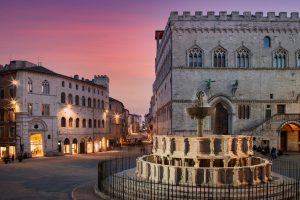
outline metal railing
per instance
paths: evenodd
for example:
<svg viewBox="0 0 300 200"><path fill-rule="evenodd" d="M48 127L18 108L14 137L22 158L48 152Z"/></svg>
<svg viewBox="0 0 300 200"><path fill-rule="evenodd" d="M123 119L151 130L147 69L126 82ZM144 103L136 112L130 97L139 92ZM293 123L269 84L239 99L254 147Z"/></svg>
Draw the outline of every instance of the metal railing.
<svg viewBox="0 0 300 200"><path fill-rule="evenodd" d="M272 171L276 173L285 176L285 180L275 180L275 177L273 181L264 184L235 186L231 185L216 187L205 185L182 185L168 184L151 181L146 181L134 176L136 163L136 157L126 157L124 158L118 158L99 162L98 167L98 187L99 191L109 196L109 199L134 200L148 200L156 199L160 200L173 199L177 200L186 199L203 199L211 200L218 199L227 200L258 199L262 200L269 199L289 199L300 200L300 162L290 160L290 161L278 159L273 161Z"/></svg>

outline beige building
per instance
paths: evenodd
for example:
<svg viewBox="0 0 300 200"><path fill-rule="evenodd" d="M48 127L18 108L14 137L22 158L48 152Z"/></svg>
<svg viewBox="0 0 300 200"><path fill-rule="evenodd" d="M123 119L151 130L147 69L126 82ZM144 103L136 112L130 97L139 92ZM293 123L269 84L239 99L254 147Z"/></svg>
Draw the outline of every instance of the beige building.
<svg viewBox="0 0 300 200"><path fill-rule="evenodd" d="M187 115L185 108L193 102L197 91L204 90L208 96L209 105L215 108L213 115L205 120L205 129L208 134L246 134L256 136L256 145L275 147L284 151L300 151L300 106L299 102L300 86L300 21L298 13L290 13L280 12L278 16L273 12L264 13L258 12L254 13L246 12L242 14L235 12L228 14L224 11L217 14L209 11L206 15L201 12L192 13L184 11L182 15L172 11L164 31L156 31L155 35L157 46L155 65L156 78L153 85L154 101L151 105L150 110L154 109L153 119L155 119L154 130L156 134L188 134L196 132L196 122Z"/></svg>
<svg viewBox="0 0 300 200"><path fill-rule="evenodd" d="M111 97L109 97L109 132L112 137L113 137L111 140L111 145L116 145L121 143L121 141L125 139L127 134L128 134L127 129L127 127L126 118L129 112L126 108L125 110L124 104L120 101Z"/></svg>
<svg viewBox="0 0 300 200"><path fill-rule="evenodd" d="M25 61L12 61L0 70L0 80L12 83L15 95L11 98L7 95L4 96L2 103L6 101L14 102L12 105L14 110L16 127L15 132L12 136L14 143L10 143L5 146L12 145L16 147L18 153L22 152L30 157L49 155L55 155L61 153L69 154L86 153L101 151L105 151L109 145L109 141L112 137L108 131L108 122L107 113L109 105L109 78L106 76L95 76L93 80L81 78L77 75L70 77L56 73L44 67ZM1 92L4 88L0 86Z"/></svg>

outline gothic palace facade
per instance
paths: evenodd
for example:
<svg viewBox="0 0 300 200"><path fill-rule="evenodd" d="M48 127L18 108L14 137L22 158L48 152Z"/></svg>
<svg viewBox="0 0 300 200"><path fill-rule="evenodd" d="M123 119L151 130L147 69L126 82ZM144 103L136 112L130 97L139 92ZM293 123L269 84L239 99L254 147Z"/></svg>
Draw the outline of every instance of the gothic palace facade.
<svg viewBox="0 0 300 200"><path fill-rule="evenodd" d="M152 117L153 133L158 134L177 134L182 135L196 132L196 122L188 117L185 108L192 103L198 90L203 90L207 93L210 106L215 108L213 115L207 118L205 124L206 133L223 134L243 134L255 136L256 144L262 146L275 147L284 151L300 151L300 95L300 21L298 12L290 13L280 12L278 16L273 12L266 13L258 12L254 13L246 12L242 14L235 12L228 14L224 11L217 14L209 11L206 16L201 12L190 13L184 11L182 15L172 11L164 31L156 31L155 37L157 44L157 50L155 64L156 79L153 85L153 96L149 111Z"/></svg>

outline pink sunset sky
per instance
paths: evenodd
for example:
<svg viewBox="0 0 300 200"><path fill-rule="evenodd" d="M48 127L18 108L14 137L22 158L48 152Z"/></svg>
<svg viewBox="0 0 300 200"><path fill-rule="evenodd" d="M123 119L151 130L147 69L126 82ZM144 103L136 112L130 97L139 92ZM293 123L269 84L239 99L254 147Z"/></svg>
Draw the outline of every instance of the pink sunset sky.
<svg viewBox="0 0 300 200"><path fill-rule="evenodd" d="M300 5L299 0L253 0L249 1L239 0L149 0L42 0L16 0L14 1L2 1L0 5L0 64L7 64L11 60L26 60L36 63L41 60L42 65L58 73L70 76L76 74L91 79L94 75L107 74L110 78L110 96L122 101L131 113L144 114L148 112L149 104L152 93L152 84L155 78L154 70L155 48L154 31L165 27L170 11L192 11L213 11L218 12L223 10L228 12L235 11L265 11L285 12L299 11Z"/></svg>

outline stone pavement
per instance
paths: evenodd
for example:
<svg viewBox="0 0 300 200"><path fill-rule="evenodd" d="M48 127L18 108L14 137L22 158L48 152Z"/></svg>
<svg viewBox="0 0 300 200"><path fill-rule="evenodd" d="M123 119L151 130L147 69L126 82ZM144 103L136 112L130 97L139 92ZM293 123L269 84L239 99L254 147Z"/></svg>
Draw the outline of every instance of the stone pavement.
<svg viewBox="0 0 300 200"><path fill-rule="evenodd" d="M73 200L100 200L100 197L96 195L94 189L96 182L89 182L84 184L83 184L75 188L72 192L72 196Z"/></svg>
<svg viewBox="0 0 300 200"><path fill-rule="evenodd" d="M140 148L129 147L122 150L89 154L82 154L69 156L49 157L27 159L20 163L16 161L14 163L4 164L1 160L0 165L0 200L13 199L29 199L31 200L40 199L58 200L63 199L72 199L72 193L73 189L85 183L97 182L97 164L100 160L123 156L131 155L140 153Z"/></svg>

